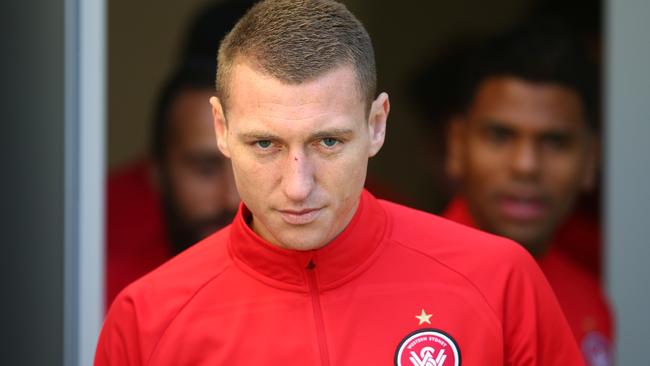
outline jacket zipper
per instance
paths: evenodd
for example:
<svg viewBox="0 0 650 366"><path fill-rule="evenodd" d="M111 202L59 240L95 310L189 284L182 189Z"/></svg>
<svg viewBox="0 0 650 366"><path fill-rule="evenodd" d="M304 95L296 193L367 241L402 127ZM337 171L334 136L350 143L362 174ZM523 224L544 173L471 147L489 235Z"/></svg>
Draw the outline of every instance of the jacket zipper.
<svg viewBox="0 0 650 366"><path fill-rule="evenodd" d="M321 366L329 366L330 364L328 348L326 337L325 328L319 292L315 272L315 263L311 259L306 267L306 274L308 281L308 285L314 314L317 336L320 352Z"/></svg>

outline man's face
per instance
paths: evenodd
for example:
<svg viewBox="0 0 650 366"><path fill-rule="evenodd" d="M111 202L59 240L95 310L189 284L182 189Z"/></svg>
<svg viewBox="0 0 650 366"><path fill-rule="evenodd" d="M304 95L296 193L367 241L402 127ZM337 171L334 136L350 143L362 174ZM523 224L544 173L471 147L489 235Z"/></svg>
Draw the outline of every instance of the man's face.
<svg viewBox="0 0 650 366"><path fill-rule="evenodd" d="M233 68L229 84L230 92L225 115L218 99L211 99L220 150L231 159L237 187L242 199L253 215L252 227L255 232L271 243L284 248L299 250L310 250L322 247L336 237L347 225L355 213L366 176L368 158L376 154L383 143L386 120L389 108L387 96L384 92L373 102L369 114L358 90L356 77L352 67L340 67L312 81L296 85L286 84L252 68L245 62L238 62Z"/></svg>
<svg viewBox="0 0 650 366"><path fill-rule="evenodd" d="M227 165L227 160L219 151L216 144L212 120L211 110L207 102L212 94L209 90L196 90L188 89L180 92L174 100L169 112L169 127L167 155L160 170L163 180L163 196L173 244L181 250L217 230L231 221L239 201L231 171Z"/></svg>
<svg viewBox="0 0 650 366"><path fill-rule="evenodd" d="M534 254L541 253L559 225L570 211L580 191L589 187L594 179L596 160L596 148L594 138L586 122L579 96L574 91L555 84L533 83L516 78L500 77L486 80L479 86L473 102L464 118L452 123L448 166L455 177L461 179L472 216L482 229L514 239L525 246Z"/></svg>

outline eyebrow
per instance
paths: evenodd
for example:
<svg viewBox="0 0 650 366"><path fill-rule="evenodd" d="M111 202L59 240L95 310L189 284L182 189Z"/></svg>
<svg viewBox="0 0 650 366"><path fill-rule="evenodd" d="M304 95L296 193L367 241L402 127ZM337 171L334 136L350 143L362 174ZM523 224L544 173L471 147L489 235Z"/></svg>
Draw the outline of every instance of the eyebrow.
<svg viewBox="0 0 650 366"><path fill-rule="evenodd" d="M346 128L334 128L318 131L317 131L309 136L310 140L320 139L330 137L348 137L354 134L354 130ZM283 140L278 136L267 132L259 131L252 131L239 134L239 138L242 140Z"/></svg>
<svg viewBox="0 0 650 366"><path fill-rule="evenodd" d="M481 122L478 126L479 129L483 131L497 129L512 131L516 131L517 129L509 124L501 120L491 119L487 119L482 121Z"/></svg>
<svg viewBox="0 0 650 366"><path fill-rule="evenodd" d="M330 137L348 137L354 134L354 132L352 129L342 128L332 128L334 129L329 129L318 131L311 135L311 139L320 139Z"/></svg>
<svg viewBox="0 0 650 366"><path fill-rule="evenodd" d="M503 120L494 118L484 118L479 120L480 124L484 127L500 127L511 128L507 122Z"/></svg>
<svg viewBox="0 0 650 366"><path fill-rule="evenodd" d="M266 132L258 131L250 131L252 132L247 132L239 134L238 133L238 137L242 140L277 140L280 138L277 136Z"/></svg>

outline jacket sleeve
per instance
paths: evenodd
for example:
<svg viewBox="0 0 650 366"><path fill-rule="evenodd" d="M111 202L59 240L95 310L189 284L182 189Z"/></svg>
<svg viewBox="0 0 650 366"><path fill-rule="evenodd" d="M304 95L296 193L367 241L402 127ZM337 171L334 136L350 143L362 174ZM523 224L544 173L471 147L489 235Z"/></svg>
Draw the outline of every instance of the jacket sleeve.
<svg viewBox="0 0 650 366"><path fill-rule="evenodd" d="M132 300L127 297L121 296L113 303L107 316L101 331L95 355L94 366L115 366L119 365L130 366L142 365L140 341L138 334L138 324L136 312Z"/></svg>
<svg viewBox="0 0 650 366"><path fill-rule="evenodd" d="M502 302L504 306L502 315L505 346L505 359L507 365L518 366L585 365L573 335L556 298L550 286L537 264L525 250L518 248L513 255L514 267L507 281L507 285Z"/></svg>

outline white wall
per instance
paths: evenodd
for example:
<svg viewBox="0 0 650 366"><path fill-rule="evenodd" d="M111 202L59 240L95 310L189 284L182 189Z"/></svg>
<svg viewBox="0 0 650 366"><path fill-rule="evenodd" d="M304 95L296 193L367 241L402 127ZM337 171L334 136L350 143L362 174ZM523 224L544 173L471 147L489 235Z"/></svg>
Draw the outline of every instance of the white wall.
<svg viewBox="0 0 650 366"><path fill-rule="evenodd" d="M606 198L606 269L608 290L616 312L617 330L617 365L647 365L650 345L650 252L650 142L650 31L647 21L650 17L650 1L644 0L615 1L610 0L605 10L607 28L606 49L606 109L605 154L606 174L605 178Z"/></svg>

